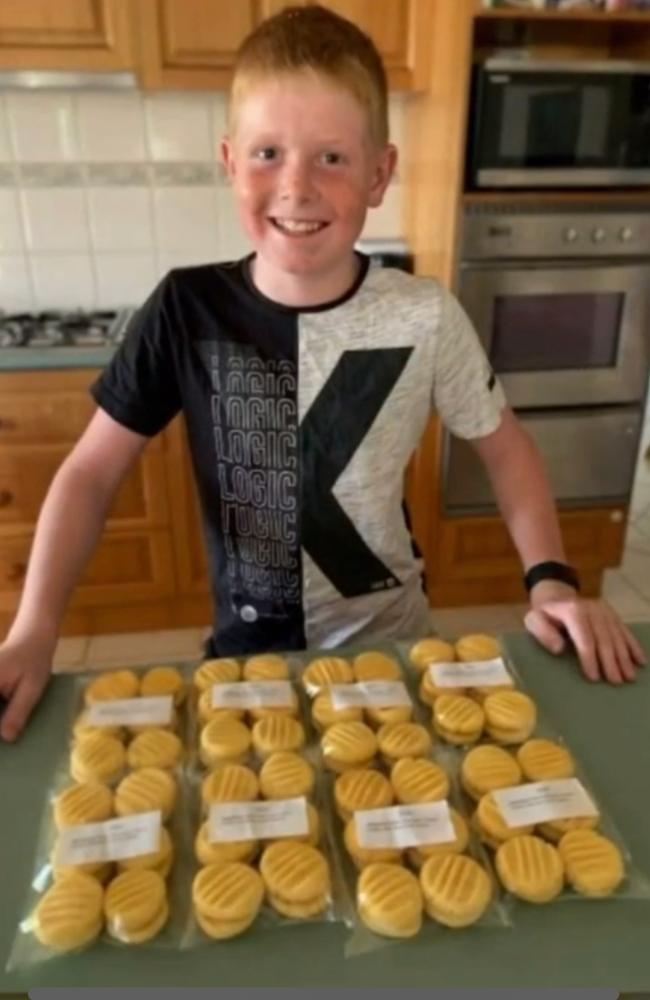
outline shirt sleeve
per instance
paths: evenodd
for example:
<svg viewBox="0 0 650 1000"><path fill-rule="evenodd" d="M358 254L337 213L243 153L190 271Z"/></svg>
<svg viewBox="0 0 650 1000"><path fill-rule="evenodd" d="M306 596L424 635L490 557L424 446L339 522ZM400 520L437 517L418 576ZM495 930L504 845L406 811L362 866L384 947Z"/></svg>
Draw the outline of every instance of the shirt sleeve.
<svg viewBox="0 0 650 1000"><path fill-rule="evenodd" d="M457 300L450 292L441 288L441 306L433 387L433 406L450 432L461 438L469 439L482 437L498 429L506 402L502 388L491 368L473 325Z"/></svg>
<svg viewBox="0 0 650 1000"><path fill-rule="evenodd" d="M106 368L89 390L98 405L117 422L139 434L150 437L162 430L182 407L178 376L178 344L181 332L180 325L175 320L171 284L167 275L132 318L124 340Z"/></svg>

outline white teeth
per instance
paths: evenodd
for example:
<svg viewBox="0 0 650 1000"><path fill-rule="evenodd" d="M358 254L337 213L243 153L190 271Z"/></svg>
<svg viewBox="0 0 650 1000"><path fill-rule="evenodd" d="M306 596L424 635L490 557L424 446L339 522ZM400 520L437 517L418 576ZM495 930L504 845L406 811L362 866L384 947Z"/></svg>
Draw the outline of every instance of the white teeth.
<svg viewBox="0 0 650 1000"><path fill-rule="evenodd" d="M310 233L321 229L324 223L307 221L287 219L274 219L275 224L281 229L288 232L299 233Z"/></svg>

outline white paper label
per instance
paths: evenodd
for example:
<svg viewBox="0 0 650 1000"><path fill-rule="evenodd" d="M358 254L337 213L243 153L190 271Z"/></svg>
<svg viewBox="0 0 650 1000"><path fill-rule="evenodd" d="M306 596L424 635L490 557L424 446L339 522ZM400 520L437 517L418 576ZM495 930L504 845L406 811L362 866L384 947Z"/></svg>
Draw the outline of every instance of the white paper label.
<svg viewBox="0 0 650 1000"><path fill-rule="evenodd" d="M336 710L351 708L384 708L406 706L411 706L411 699L403 682L397 681L369 681L352 684L335 684L330 686L330 692L332 707Z"/></svg>
<svg viewBox="0 0 650 1000"><path fill-rule="evenodd" d="M569 778L526 784L506 789L494 790L492 794L507 825L511 827L516 827L567 818L597 816L599 812L585 789L577 778Z"/></svg>
<svg viewBox="0 0 650 1000"><path fill-rule="evenodd" d="M230 708L241 709L267 707L289 707L293 705L294 699L290 681L241 682L212 685L212 708Z"/></svg>
<svg viewBox="0 0 650 1000"><path fill-rule="evenodd" d="M354 812L354 816L359 844L367 848L404 848L422 845L451 842L455 840L455 833L447 801L440 802L398 806Z"/></svg>
<svg viewBox="0 0 650 1000"><path fill-rule="evenodd" d="M93 703L89 708L87 718L89 725L98 726L141 725L165 725L171 721L173 699L171 695L164 695Z"/></svg>
<svg viewBox="0 0 650 1000"><path fill-rule="evenodd" d="M438 687L467 687L513 685L513 681L501 657L490 660L480 661L438 663L430 665L429 670L433 683Z"/></svg>
<svg viewBox="0 0 650 1000"><path fill-rule="evenodd" d="M63 865L77 865L86 863L115 861L152 853L160 850L161 824L161 811L153 811L127 817L110 820L100 823L83 825L63 829L60 838L60 860Z"/></svg>
<svg viewBox="0 0 650 1000"><path fill-rule="evenodd" d="M238 803L217 803L210 806L209 814L208 839L212 842L226 842L276 838L303 835L309 833L309 823L306 798L301 797L291 799L262 802Z"/></svg>

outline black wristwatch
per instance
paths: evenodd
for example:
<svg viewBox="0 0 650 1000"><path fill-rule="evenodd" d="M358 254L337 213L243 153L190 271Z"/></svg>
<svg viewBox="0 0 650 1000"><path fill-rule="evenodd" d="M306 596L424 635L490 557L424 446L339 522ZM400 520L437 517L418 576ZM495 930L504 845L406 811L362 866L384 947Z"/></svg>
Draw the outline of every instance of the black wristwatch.
<svg viewBox="0 0 650 1000"><path fill-rule="evenodd" d="M524 577L524 584L528 593L538 583L543 580L556 580L572 586L575 590L579 592L580 586L578 575L574 568L566 564L553 561L549 561L536 564L527 571Z"/></svg>

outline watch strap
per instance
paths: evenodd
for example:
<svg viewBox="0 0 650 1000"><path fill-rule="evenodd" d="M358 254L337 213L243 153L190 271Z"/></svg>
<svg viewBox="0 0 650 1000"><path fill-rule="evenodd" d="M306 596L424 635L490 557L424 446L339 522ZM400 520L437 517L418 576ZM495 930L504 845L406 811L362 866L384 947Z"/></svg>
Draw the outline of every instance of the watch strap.
<svg viewBox="0 0 650 1000"><path fill-rule="evenodd" d="M575 569L567 564L554 561L546 561L534 565L525 573L524 582L527 592L530 592L535 585L543 580L555 580L571 586L579 593L580 585L578 575Z"/></svg>

